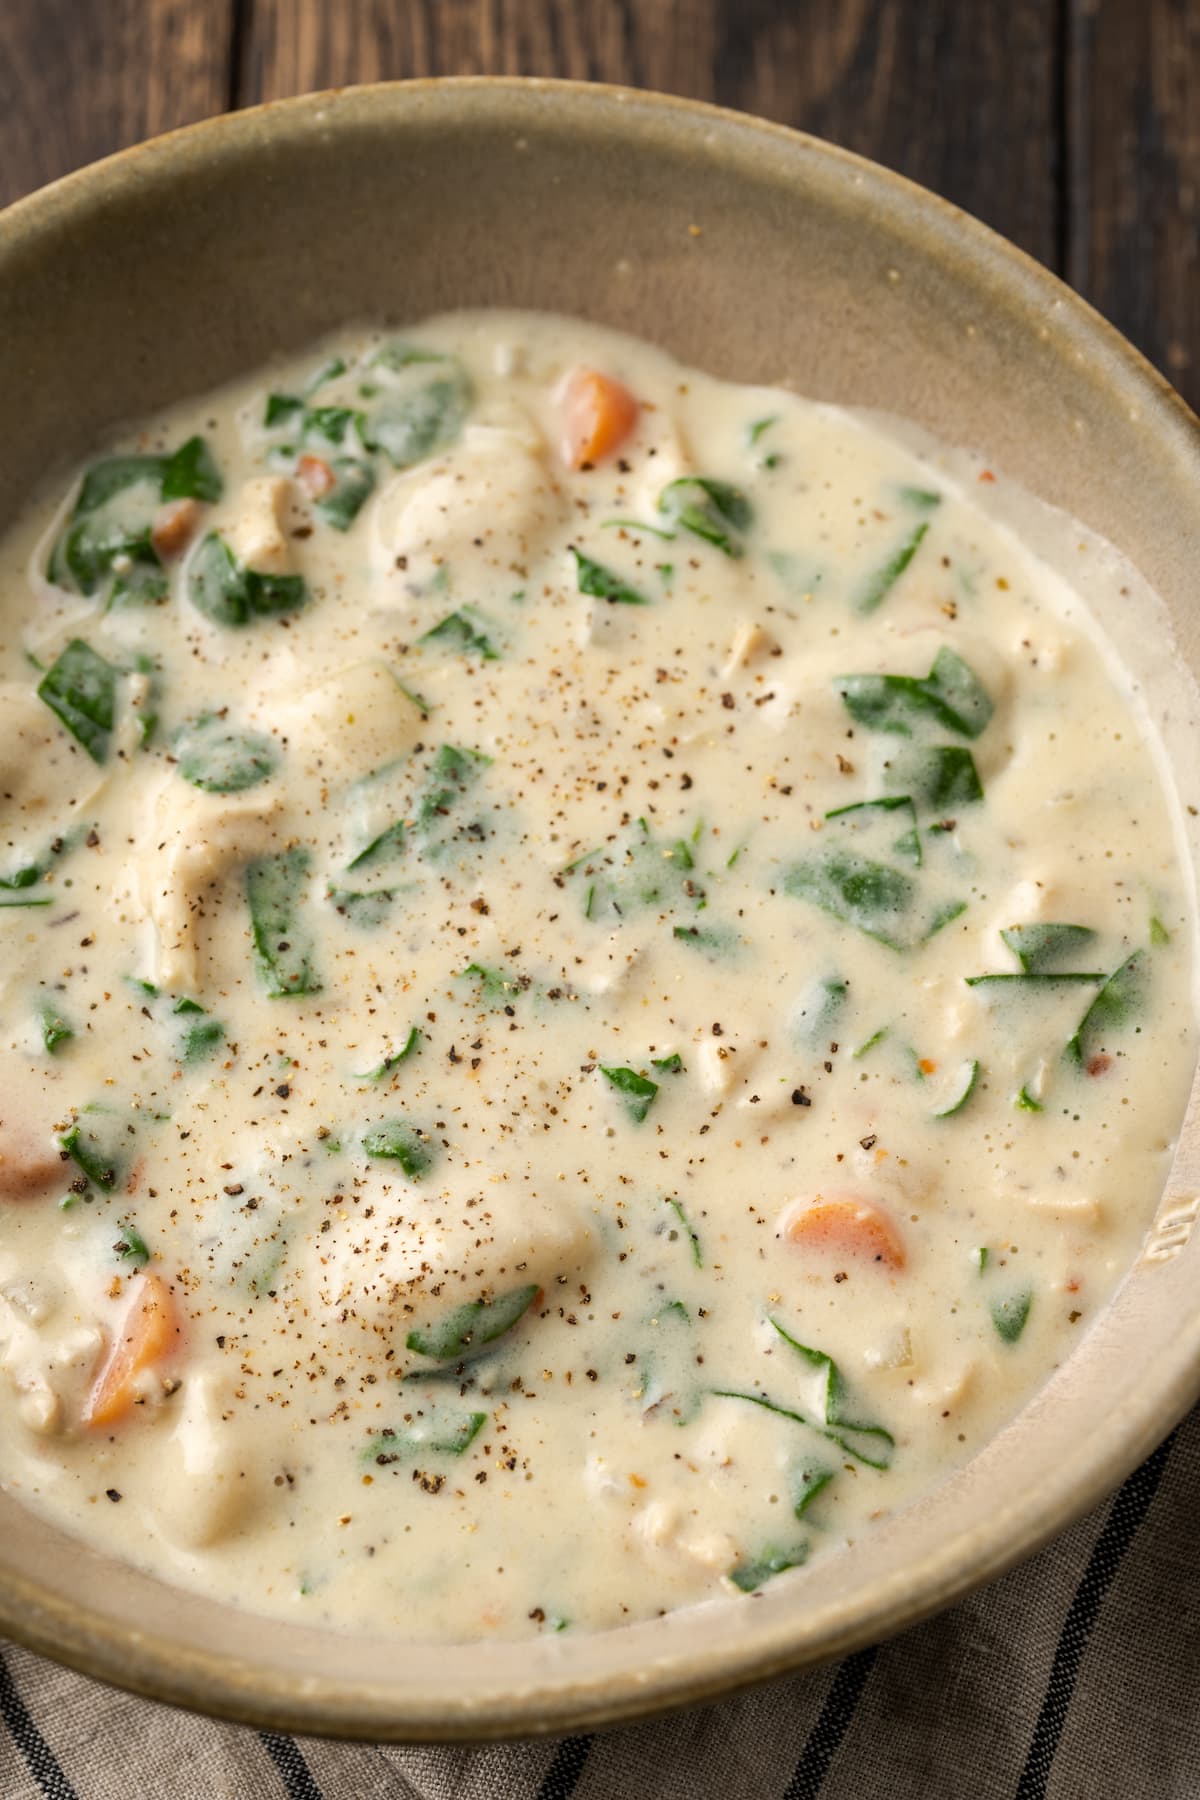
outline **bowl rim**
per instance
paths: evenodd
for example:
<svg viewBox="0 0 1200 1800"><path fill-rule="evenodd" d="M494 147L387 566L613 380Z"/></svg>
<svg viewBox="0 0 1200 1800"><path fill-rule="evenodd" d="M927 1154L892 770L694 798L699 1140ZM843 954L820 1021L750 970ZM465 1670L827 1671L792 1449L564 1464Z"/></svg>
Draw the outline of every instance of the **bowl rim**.
<svg viewBox="0 0 1200 1800"><path fill-rule="evenodd" d="M803 1666L822 1664L915 1625L1029 1556L1112 1491L1200 1397L1200 1308L1135 1398L1109 1413L1086 1440L1063 1454L1054 1477L1042 1483L990 1541L965 1531L917 1564L924 1577L879 1609L866 1596L815 1644L798 1626L784 1641L757 1648L752 1639L717 1668L698 1657L688 1669L645 1678L633 1668L604 1678L601 1693L564 1679L479 1705L447 1693L440 1712L357 1690L334 1678L277 1675L263 1666L188 1651L169 1638L125 1627L90 1606L68 1604L19 1572L0 1576L0 1631L17 1643L89 1676L155 1700L254 1726L336 1738L401 1742L462 1742L541 1737L632 1721L726 1696ZM1103 381L1116 397L1141 407L1152 430L1170 440L1200 487L1200 421L1160 371L1090 304L1036 259L957 206L888 168L810 134L742 112L685 97L612 84L505 75L419 78L325 89L203 119L115 152L35 190L0 211L0 278L10 245L52 239L98 199L146 179L169 180L176 157L238 158L268 135L304 136L365 110L382 116L419 98L454 102L475 95L510 101L514 112L535 95L630 122L639 110L725 134L760 140L790 156L802 151L888 211L892 221L959 263L972 262L1018 311L1054 307L1064 349L1087 350L1102 366Z"/></svg>

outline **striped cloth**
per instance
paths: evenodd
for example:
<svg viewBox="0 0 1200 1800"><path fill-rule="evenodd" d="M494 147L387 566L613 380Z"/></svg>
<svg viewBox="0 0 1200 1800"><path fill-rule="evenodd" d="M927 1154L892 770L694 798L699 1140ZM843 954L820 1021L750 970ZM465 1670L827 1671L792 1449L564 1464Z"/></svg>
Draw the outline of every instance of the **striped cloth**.
<svg viewBox="0 0 1200 1800"><path fill-rule="evenodd" d="M1196 1412L1101 1508L1015 1572L940 1617L829 1669L793 1677L727 1702L600 1735L532 1745L473 1748L411 1748L336 1745L217 1724L131 1698L9 1647L0 1661L0 1795L3 1800L709 1800L1106 1800L1198 1800L1200 1780L1200 1411Z"/></svg>

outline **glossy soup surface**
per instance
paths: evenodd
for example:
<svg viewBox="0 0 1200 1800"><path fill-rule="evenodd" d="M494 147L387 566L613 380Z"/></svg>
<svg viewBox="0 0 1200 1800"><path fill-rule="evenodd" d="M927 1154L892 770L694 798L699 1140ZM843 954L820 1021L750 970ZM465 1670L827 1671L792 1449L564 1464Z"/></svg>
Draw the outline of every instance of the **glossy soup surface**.
<svg viewBox="0 0 1200 1800"><path fill-rule="evenodd" d="M1088 557L1074 591L985 510L991 470L905 448L876 424L789 394L716 382L639 343L567 320L489 313L436 319L400 336L360 331L143 426L43 495L0 546L4 723L0 949L0 1446L7 1487L72 1530L174 1581L261 1611L433 1639L586 1630L756 1586L840 1549L972 1454L1071 1351L1133 1258L1161 1189L1191 1074L1190 921L1170 802L1139 705L1087 612Z"/></svg>

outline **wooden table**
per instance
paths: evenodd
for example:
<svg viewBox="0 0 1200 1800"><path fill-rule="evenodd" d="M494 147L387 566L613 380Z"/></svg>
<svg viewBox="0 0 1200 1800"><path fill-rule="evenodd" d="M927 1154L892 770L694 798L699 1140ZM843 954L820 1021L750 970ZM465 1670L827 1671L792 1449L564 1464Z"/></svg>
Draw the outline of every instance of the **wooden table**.
<svg viewBox="0 0 1200 1800"><path fill-rule="evenodd" d="M890 165L974 212L1060 274L1111 318L1200 409L1200 0L0 0L0 204L120 146L206 115L315 88L431 74L526 73L634 84L704 98L801 127Z"/></svg>

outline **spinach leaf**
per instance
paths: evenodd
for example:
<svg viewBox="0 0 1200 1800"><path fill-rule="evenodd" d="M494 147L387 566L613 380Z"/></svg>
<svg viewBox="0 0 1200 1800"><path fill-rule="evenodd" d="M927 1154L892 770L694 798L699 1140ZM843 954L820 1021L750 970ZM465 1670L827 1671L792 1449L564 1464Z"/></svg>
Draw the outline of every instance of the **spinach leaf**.
<svg viewBox="0 0 1200 1800"><path fill-rule="evenodd" d="M309 595L304 576L297 574L276 575L247 568L236 557L224 540L215 531L204 538L193 556L188 569L188 595L196 609L216 624L239 629L258 619L280 616L298 610L307 603Z"/></svg>
<svg viewBox="0 0 1200 1800"><path fill-rule="evenodd" d="M477 984L477 992L479 1000L494 1008L509 1005L532 986L530 977L511 973L504 969L472 962L461 971L461 976L474 978Z"/></svg>
<svg viewBox="0 0 1200 1800"><path fill-rule="evenodd" d="M372 465L363 459L349 456L341 456L330 459L329 466L334 477L334 485L315 502L315 510L337 530L347 531L374 490L376 477Z"/></svg>
<svg viewBox="0 0 1200 1800"><path fill-rule="evenodd" d="M414 828L421 840L424 853L435 861L452 847L455 840L464 836L481 841L486 834L482 821L455 822L462 800L473 788L492 759L480 752L443 743L432 759L423 788L418 798Z"/></svg>
<svg viewBox="0 0 1200 1800"><path fill-rule="evenodd" d="M120 1233L113 1247L117 1260L136 1270L144 1268L150 1259L150 1252L142 1236L134 1224L126 1224L121 1228Z"/></svg>
<svg viewBox="0 0 1200 1800"><path fill-rule="evenodd" d="M801 1344L786 1331L775 1318L768 1315L768 1321L784 1342L816 1372L819 1382L821 1421L828 1435L848 1454L872 1467L883 1469L890 1465L895 1447L895 1439L885 1428L876 1424L857 1422L847 1417L845 1383L836 1363L824 1352ZM867 1440L866 1444L854 1440Z"/></svg>
<svg viewBox="0 0 1200 1800"><path fill-rule="evenodd" d="M205 1061L218 1051L226 1036L224 1024L208 1016L205 1008L196 1001L185 997L178 999L172 1010L173 1016L180 1022L177 1027L176 1052L179 1061L186 1066Z"/></svg>
<svg viewBox="0 0 1200 1800"><path fill-rule="evenodd" d="M890 555L865 578L853 601L854 610L861 615L868 615L874 612L891 591L912 562L929 530L930 522L927 518L914 527ZM926 503L939 504L939 496L921 496ZM912 494L918 490L907 490Z"/></svg>
<svg viewBox="0 0 1200 1800"><path fill-rule="evenodd" d="M729 1579L743 1592L750 1593L759 1589L772 1577L803 1564L808 1554L808 1544L802 1541L785 1550L768 1546L751 1559L738 1562L729 1573Z"/></svg>
<svg viewBox="0 0 1200 1800"><path fill-rule="evenodd" d="M622 1097L628 1116L636 1125L643 1122L659 1091L659 1085L643 1075L628 1067L601 1065L600 1073Z"/></svg>
<svg viewBox="0 0 1200 1800"><path fill-rule="evenodd" d="M115 722L117 680L121 672L80 638L70 642L38 686L37 695L56 715L96 763L103 763L108 755Z"/></svg>
<svg viewBox="0 0 1200 1800"><path fill-rule="evenodd" d="M190 784L206 792L225 794L242 792L268 779L275 771L277 762L273 740L263 735L230 727L219 714L205 713L182 729L176 739L174 749L178 771Z"/></svg>
<svg viewBox="0 0 1200 1800"><path fill-rule="evenodd" d="M212 453L204 439L195 435L161 462L160 498L164 501L189 498L208 503L219 500L223 491L223 481Z"/></svg>
<svg viewBox="0 0 1200 1800"><path fill-rule="evenodd" d="M511 1329L524 1315L541 1293L539 1286L535 1283L520 1287L490 1301L473 1301L454 1309L431 1327L414 1329L407 1334L406 1345L408 1349L438 1361L455 1360L485 1348Z"/></svg>
<svg viewBox="0 0 1200 1800"><path fill-rule="evenodd" d="M673 936L676 940L687 944L702 953L710 960L728 960L740 950L744 942L735 931L725 925L711 924L703 927L692 925L674 925Z"/></svg>
<svg viewBox="0 0 1200 1800"><path fill-rule="evenodd" d="M368 450L383 452L397 469L407 469L455 441L460 434L473 398L468 375L454 359L434 353L407 356L401 361L384 361L382 352L374 363L389 374L362 417L359 431Z"/></svg>
<svg viewBox="0 0 1200 1800"><path fill-rule="evenodd" d="M1005 1342L1014 1343L1019 1339L1026 1325L1031 1308L1033 1295L1032 1288L1026 1287L998 1301L993 1301L990 1308L992 1320L997 1332Z"/></svg>
<svg viewBox="0 0 1200 1800"><path fill-rule="evenodd" d="M677 1199L668 1197L666 1203L675 1214L684 1233L690 1244L693 1263L698 1268L703 1268L703 1259L700 1238L689 1222L681 1202ZM670 1235L675 1236L673 1230Z"/></svg>
<svg viewBox="0 0 1200 1800"><path fill-rule="evenodd" d="M294 395L273 392L268 394L264 414L264 425L269 428L284 424L298 418L305 411L305 405L302 399Z"/></svg>
<svg viewBox="0 0 1200 1800"><path fill-rule="evenodd" d="M65 1016L53 1003L45 1002L40 1009L40 1016L42 1039L47 1054L56 1055L62 1047L73 1039L76 1034L73 1027Z"/></svg>
<svg viewBox="0 0 1200 1800"><path fill-rule="evenodd" d="M705 904L705 889L694 877L694 860L686 842L664 843L654 837L645 819L638 819L626 844L610 850L605 846L576 859L563 873L584 878L584 916L593 921L612 919L619 922L634 913L656 907L664 914L689 907L701 910Z"/></svg>
<svg viewBox="0 0 1200 1800"><path fill-rule="evenodd" d="M809 1458L795 1467L792 1473L792 1500L794 1515L800 1519L818 1496L835 1478L836 1470L827 1464Z"/></svg>
<svg viewBox="0 0 1200 1800"><path fill-rule="evenodd" d="M477 655L484 661L499 660L499 654L487 632L495 627L471 606L464 606L448 615L421 636L421 643L438 643L454 649L465 655Z"/></svg>
<svg viewBox="0 0 1200 1800"><path fill-rule="evenodd" d="M891 675L849 675L838 678L835 686L852 717L866 728L908 737L913 735L913 725L933 718L938 724L973 739L981 735L993 713L993 702L966 662L945 645L938 652L929 675L923 678Z"/></svg>
<svg viewBox="0 0 1200 1800"><path fill-rule="evenodd" d="M379 888L366 891L356 891L330 885L326 891L326 898L349 923L357 929L374 930L387 921L401 890L393 888Z"/></svg>
<svg viewBox="0 0 1200 1800"><path fill-rule="evenodd" d="M127 1168L133 1133L132 1125L123 1114L94 1102L82 1109L71 1126L59 1139L60 1146L95 1185L110 1193L123 1181Z"/></svg>
<svg viewBox="0 0 1200 1800"><path fill-rule="evenodd" d="M365 1133L362 1140L364 1152L371 1158L397 1161L408 1179L419 1181L433 1165L435 1153L430 1137L406 1119L394 1119L386 1121Z"/></svg>
<svg viewBox="0 0 1200 1800"><path fill-rule="evenodd" d="M862 842L869 837L877 841L871 848L878 848L881 853L900 857L920 867L923 859L913 800L906 795L855 803L826 812L825 820L841 820L843 836ZM893 835L898 824L900 828L898 837Z"/></svg>
<svg viewBox="0 0 1200 1800"><path fill-rule="evenodd" d="M825 1043L830 1038L845 1005L849 989L849 983L839 975L815 978L806 986L792 1009L791 1026L797 1041L810 1047Z"/></svg>
<svg viewBox="0 0 1200 1800"><path fill-rule="evenodd" d="M406 839L406 826L403 820L397 820L380 833L358 852L347 866L349 870L366 870L377 867L397 859L403 852Z"/></svg>
<svg viewBox="0 0 1200 1800"><path fill-rule="evenodd" d="M1150 979L1149 954L1140 950L1134 952L1103 984L1067 1045L1067 1054L1079 1067L1086 1067L1096 1053L1105 1047L1112 1033L1121 1031L1144 1013L1149 993Z"/></svg>
<svg viewBox="0 0 1200 1800"><path fill-rule="evenodd" d="M972 754L965 746L918 746L914 745L900 747L887 761L884 768L884 786L911 797L914 803L942 812L983 800L983 790Z"/></svg>
<svg viewBox="0 0 1200 1800"><path fill-rule="evenodd" d="M470 1446L486 1422L488 1414L481 1412L453 1412L441 1409L417 1412L399 1428L387 1428L370 1436L361 1454L361 1461L382 1467L401 1462L407 1462L426 1454L461 1456Z"/></svg>
<svg viewBox="0 0 1200 1800"><path fill-rule="evenodd" d="M814 854L792 865L784 872L783 889L788 895L803 899L895 950L908 949L913 941L910 923L917 897L917 885L908 874L850 851L831 849Z"/></svg>
<svg viewBox="0 0 1200 1800"><path fill-rule="evenodd" d="M716 480L698 477L680 477L668 484L659 497L657 509L677 526L710 543L731 558L740 558L744 553L743 536L753 524L753 510L746 496L736 487Z"/></svg>
<svg viewBox="0 0 1200 1800"><path fill-rule="evenodd" d="M1077 925L1051 923L1016 926L1001 930L1000 937L1016 957L1022 971L1031 974L1062 972L1064 964L1075 961L1097 934L1090 928Z"/></svg>
<svg viewBox="0 0 1200 1800"><path fill-rule="evenodd" d="M649 603L644 595L625 581L623 577L587 556L572 545L571 552L575 559L578 591L588 596L605 599L611 604L645 605Z"/></svg>
<svg viewBox="0 0 1200 1800"><path fill-rule="evenodd" d="M389 1078L400 1066L418 1051L423 1035L419 1027L411 1026L401 1049L385 1057L383 1061L372 1070L355 1078L361 1081L378 1084Z"/></svg>
<svg viewBox="0 0 1200 1800"><path fill-rule="evenodd" d="M314 939L300 912L307 887L311 861L308 849L295 847L286 851L254 860L246 870L246 891L259 973L269 997L296 997L320 992L322 984L316 970Z"/></svg>
<svg viewBox="0 0 1200 1800"><path fill-rule="evenodd" d="M684 1072L684 1065L679 1052L674 1052L662 1058L651 1058L651 1066L664 1073L676 1074Z"/></svg>
<svg viewBox="0 0 1200 1800"><path fill-rule="evenodd" d="M107 588L111 602L127 597L149 602L165 597L168 580L152 540L154 514L158 503L187 497L209 502L220 497L223 481L205 440L193 437L168 456L132 455L103 459L87 471L67 523L51 551L48 573L54 584L90 597Z"/></svg>

